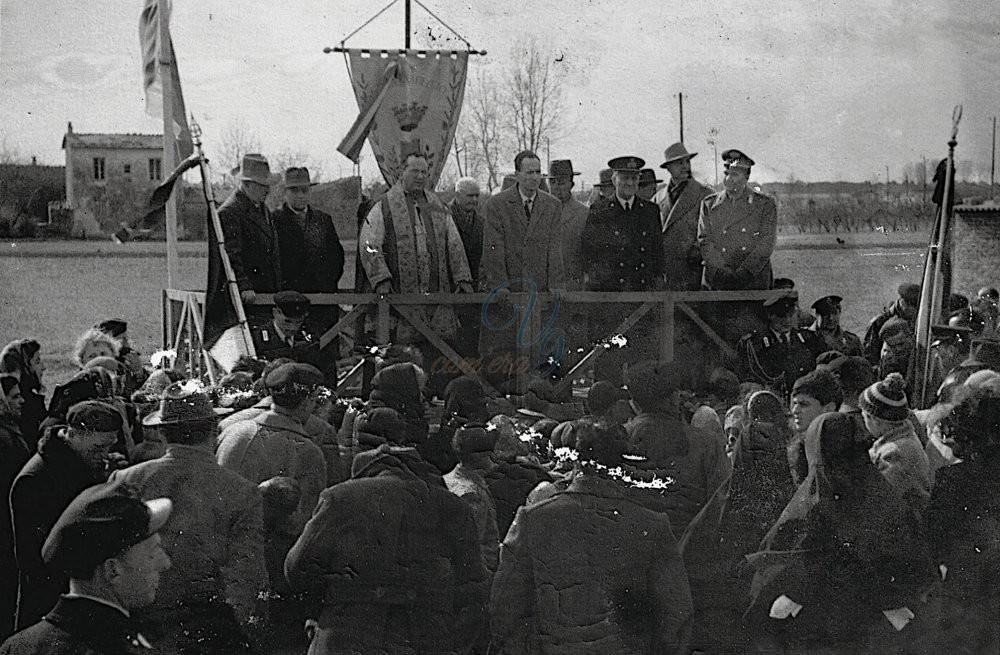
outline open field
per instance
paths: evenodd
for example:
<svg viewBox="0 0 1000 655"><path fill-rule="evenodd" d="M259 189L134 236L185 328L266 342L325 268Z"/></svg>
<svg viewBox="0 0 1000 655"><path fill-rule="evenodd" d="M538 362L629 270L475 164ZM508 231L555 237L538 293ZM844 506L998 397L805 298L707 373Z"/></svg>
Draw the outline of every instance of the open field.
<svg viewBox="0 0 1000 655"><path fill-rule="evenodd" d="M4 343L15 338L31 336L43 343L43 355L47 366L46 383L50 389L70 375L73 367L68 358L79 333L103 318L119 316L129 320L131 336L137 348L147 355L160 347L160 291L166 284L166 266L163 243L134 243L117 246L108 242L69 241L65 242L7 242L0 251L0 338ZM840 245L833 235L794 235L781 238L773 259L775 275L796 279L803 307L822 295L836 293L845 297L843 322L846 327L860 333L869 318L895 297L895 288L903 281L920 282L926 239L923 235L870 233L839 235L847 241ZM181 243L180 288L203 289L207 262L204 243ZM349 260L340 286L352 287L354 244L347 244Z"/></svg>

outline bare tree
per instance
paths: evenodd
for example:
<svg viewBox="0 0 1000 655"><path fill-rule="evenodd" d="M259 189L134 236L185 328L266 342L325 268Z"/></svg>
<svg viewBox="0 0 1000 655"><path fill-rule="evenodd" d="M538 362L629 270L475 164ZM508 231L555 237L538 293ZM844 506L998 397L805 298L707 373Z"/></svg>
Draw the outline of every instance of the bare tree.
<svg viewBox="0 0 1000 655"><path fill-rule="evenodd" d="M561 79L553 73L551 57L540 50L536 41L532 39L517 48L504 77L505 99L514 123L518 150L528 149L537 152L542 144L548 141L556 141L560 135L561 120L563 111L563 96Z"/></svg>
<svg viewBox="0 0 1000 655"><path fill-rule="evenodd" d="M501 90L493 78L481 69L467 93L465 104L456 138L462 141L468 149L468 164L465 174L477 176L485 173L487 179L486 184L490 191L499 186L502 179L500 168L501 155L509 151L509 134L505 111L506 104L502 99Z"/></svg>
<svg viewBox="0 0 1000 655"><path fill-rule="evenodd" d="M233 167L240 165L243 155L248 153L261 152L261 142L253 130L243 118L238 118L228 124L216 141L220 146L214 150L217 154L216 171L221 172L227 172Z"/></svg>

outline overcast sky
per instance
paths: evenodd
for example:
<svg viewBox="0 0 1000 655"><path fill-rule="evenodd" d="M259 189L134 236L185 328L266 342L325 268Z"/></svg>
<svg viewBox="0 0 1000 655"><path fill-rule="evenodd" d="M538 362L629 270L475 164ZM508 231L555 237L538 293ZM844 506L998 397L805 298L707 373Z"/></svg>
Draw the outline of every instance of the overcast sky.
<svg viewBox="0 0 1000 655"><path fill-rule="evenodd" d="M893 179L901 179L904 163L946 155L953 105L964 104L957 159L974 161L989 175L991 118L1000 112L1000 13L994 0L928 2L888 1L807 3L797 0L707 2L690 0L668 2L533 0L428 0L425 4L488 56L473 59L472 67L501 66L515 43L532 36L549 49L565 85L568 135L552 147L552 158L571 158L589 184L610 157L633 153L659 165L664 147L678 138L677 92L684 92L685 143L701 154L693 161L697 178L714 182L711 147L705 143L710 127L719 128L719 148L738 147L758 161L753 176L760 181L783 181L791 175L803 180L884 180L886 164ZM187 106L201 122L209 156L228 126L241 122L258 134L266 150L300 151L323 163L327 178L350 173L351 163L335 151L358 111L341 56L323 54L382 6L365 0L284 0L272 3L213 0L176 0L171 25ZM6 147L53 165L64 162L60 142L69 120L77 132L160 132L160 121L144 114L137 27L141 1L2 0L0 19L0 130ZM399 47L403 44L401 2L347 44L356 47ZM414 4L414 46L427 46L430 17ZM374 175L371 162L362 171Z"/></svg>

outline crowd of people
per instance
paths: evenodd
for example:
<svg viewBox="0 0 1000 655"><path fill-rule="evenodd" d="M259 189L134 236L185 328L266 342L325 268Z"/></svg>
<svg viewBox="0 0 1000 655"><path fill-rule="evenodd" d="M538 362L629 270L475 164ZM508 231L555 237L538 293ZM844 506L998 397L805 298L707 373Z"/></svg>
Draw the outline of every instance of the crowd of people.
<svg viewBox="0 0 1000 655"><path fill-rule="evenodd" d="M556 376L534 376L523 394L497 392L475 375L434 376L426 343L396 323L392 342L369 350L375 374L354 395L336 394L337 365L308 334L336 319L336 311L314 313L304 294L334 290L344 263L336 234L311 227L307 171L286 172L287 212L277 223L259 200L227 200L222 224L235 238L233 263L244 303L260 311L253 325L261 359L243 359L221 379L189 378L166 357L147 362L132 346L125 319L104 320L83 333L72 355L80 370L48 392L41 343L20 338L0 350L0 491L10 499L0 527L0 653L266 653L442 655L448 653L1000 653L1000 367L996 289L950 299L948 324L935 327L933 400L918 403L913 370L918 285L906 285L860 338L839 325L843 297L825 294L805 312L794 293L770 295L764 303L729 305L711 320L733 343L733 356L706 358L703 385L682 363L658 361L649 320L626 346L599 359L584 398L565 393ZM538 156L519 154L516 184L480 205L474 182L462 180L449 207L425 190L426 159L410 155L400 182L359 218L361 283L380 293L468 291L529 280L539 288L629 292L662 289L791 289L792 280L771 278L774 202L746 186L752 159L728 150L726 190L715 195L690 178L690 153L677 143L665 151L671 183L646 199L638 193L644 162L628 156L609 161L611 196L586 206L572 198L573 164L553 161L545 193ZM468 311L426 307L423 318L466 352L509 347L485 331L471 331ZM613 328L629 311L621 303L566 311L566 338L582 343ZM310 258L264 271L261 264L295 253L297 233L340 265L336 275L317 283ZM247 156L240 194L276 183L262 157ZM257 293L276 293L274 307L255 306Z"/></svg>

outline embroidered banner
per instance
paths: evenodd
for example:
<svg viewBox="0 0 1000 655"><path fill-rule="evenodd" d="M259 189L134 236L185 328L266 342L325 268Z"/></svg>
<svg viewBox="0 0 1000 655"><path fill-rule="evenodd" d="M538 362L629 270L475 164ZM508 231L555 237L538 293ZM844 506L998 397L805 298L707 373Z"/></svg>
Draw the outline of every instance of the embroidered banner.
<svg viewBox="0 0 1000 655"><path fill-rule="evenodd" d="M390 186L395 183L402 168L401 156L416 149L426 155L429 165L429 188L433 189L441 174L453 141L464 98L469 53L461 51L420 51L412 50L376 51L361 49L349 49L348 58L355 94L362 114L372 115L367 135L384 178ZM357 122L345 142L357 139L366 120ZM357 152L349 146L347 150Z"/></svg>

